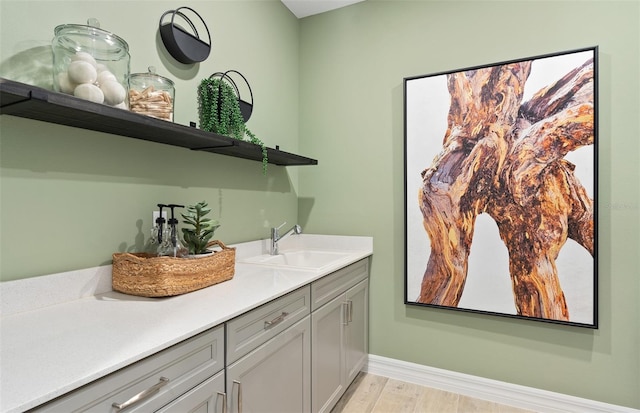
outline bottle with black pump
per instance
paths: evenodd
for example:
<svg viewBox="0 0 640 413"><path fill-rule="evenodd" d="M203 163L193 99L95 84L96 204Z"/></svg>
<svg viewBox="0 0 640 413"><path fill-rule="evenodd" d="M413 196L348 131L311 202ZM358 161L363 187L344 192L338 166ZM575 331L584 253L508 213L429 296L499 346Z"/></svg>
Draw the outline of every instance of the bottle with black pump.
<svg viewBox="0 0 640 413"><path fill-rule="evenodd" d="M154 254L161 255L166 255L161 253L167 249L167 245L162 245L168 241L168 228L169 227L165 226L166 220L163 214L163 208L167 208L167 204L157 204L159 211L159 216L155 219L155 224L151 230L151 238L147 252Z"/></svg>
<svg viewBox="0 0 640 413"><path fill-rule="evenodd" d="M183 246L178 236L177 229L178 219L175 218L175 208L184 208L184 205L171 204L166 205L170 210L171 217L168 221L167 230L165 233L165 238L161 244L157 255L159 255L183 258L188 256L188 249Z"/></svg>

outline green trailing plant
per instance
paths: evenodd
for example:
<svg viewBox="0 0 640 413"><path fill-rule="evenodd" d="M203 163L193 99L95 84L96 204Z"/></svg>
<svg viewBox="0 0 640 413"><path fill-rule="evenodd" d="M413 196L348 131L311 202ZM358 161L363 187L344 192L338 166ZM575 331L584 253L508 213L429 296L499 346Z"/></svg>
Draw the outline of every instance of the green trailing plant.
<svg viewBox="0 0 640 413"><path fill-rule="evenodd" d="M268 162L267 151L265 144L252 133L246 126L240 110L238 98L234 89L229 83L218 77L203 79L198 88L198 96L200 127L203 130L231 137L240 140L245 140L245 134L249 139L248 141L261 147L262 155L262 164L263 174L266 174Z"/></svg>
<svg viewBox="0 0 640 413"><path fill-rule="evenodd" d="M215 231L220 225L219 221L204 217L212 211L206 202L202 201L194 205L187 206L187 214L182 214L183 223L192 227L182 228L184 242L188 249L190 254L202 254L208 252L206 246L213 236Z"/></svg>

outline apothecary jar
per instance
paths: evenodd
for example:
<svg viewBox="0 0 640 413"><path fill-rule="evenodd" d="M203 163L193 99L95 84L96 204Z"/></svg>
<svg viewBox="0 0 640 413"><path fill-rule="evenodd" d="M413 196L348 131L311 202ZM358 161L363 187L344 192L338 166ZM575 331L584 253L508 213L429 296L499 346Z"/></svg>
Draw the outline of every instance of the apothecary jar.
<svg viewBox="0 0 640 413"><path fill-rule="evenodd" d="M129 47L126 41L114 34L99 28L99 22L95 19L89 19L87 25L67 24L57 26L54 30L55 35L52 41L53 57L53 80L54 90L94 102L125 109L128 108L128 86L130 66L130 60Z"/></svg>
<svg viewBox="0 0 640 413"><path fill-rule="evenodd" d="M174 82L167 78L156 74L155 67L150 66L147 73L135 73L131 74L129 84L129 106L131 111L164 120L173 121L173 116L175 93Z"/></svg>

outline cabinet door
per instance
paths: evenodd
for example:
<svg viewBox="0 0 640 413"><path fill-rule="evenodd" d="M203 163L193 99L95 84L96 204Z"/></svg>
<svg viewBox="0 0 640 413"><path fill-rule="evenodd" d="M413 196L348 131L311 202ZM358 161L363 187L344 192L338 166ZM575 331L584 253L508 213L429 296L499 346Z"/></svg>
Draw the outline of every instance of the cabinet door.
<svg viewBox="0 0 640 413"><path fill-rule="evenodd" d="M344 370L345 354L343 345L346 319L346 306L345 295L342 294L312 313L311 317L312 331L311 335L312 339L312 412L329 412L341 396L344 390Z"/></svg>
<svg viewBox="0 0 640 413"><path fill-rule="evenodd" d="M350 384L367 361L368 353L368 280L364 280L346 292L347 312L347 323L345 331L345 358L346 380L345 387Z"/></svg>
<svg viewBox="0 0 640 413"><path fill-rule="evenodd" d="M227 388L231 413L301 413L310 412L310 315L300 321L227 367Z"/></svg>
<svg viewBox="0 0 640 413"><path fill-rule="evenodd" d="M157 413L226 413L226 396L224 393L225 386L224 375L224 370L216 375L210 378L183 395L166 406L157 411Z"/></svg>

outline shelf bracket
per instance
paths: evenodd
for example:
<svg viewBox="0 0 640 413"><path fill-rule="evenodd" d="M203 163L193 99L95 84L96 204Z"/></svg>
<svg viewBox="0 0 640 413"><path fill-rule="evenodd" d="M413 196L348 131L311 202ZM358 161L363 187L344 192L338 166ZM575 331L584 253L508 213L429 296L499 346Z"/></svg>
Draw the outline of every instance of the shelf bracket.
<svg viewBox="0 0 640 413"><path fill-rule="evenodd" d="M213 150L221 148L226 148L236 146L238 146L238 143L234 142L230 142L229 144L225 144L212 146L199 147L195 148L190 148L191 150L198 151L202 151Z"/></svg>
<svg viewBox="0 0 640 413"><path fill-rule="evenodd" d="M2 111L2 113L10 114L10 110L9 112L4 112L5 108L9 109L13 106L22 104L31 100L32 100L31 92L29 92L29 96L23 98L19 100L11 101L12 102L6 104L2 104L2 102L0 102L0 108Z"/></svg>

